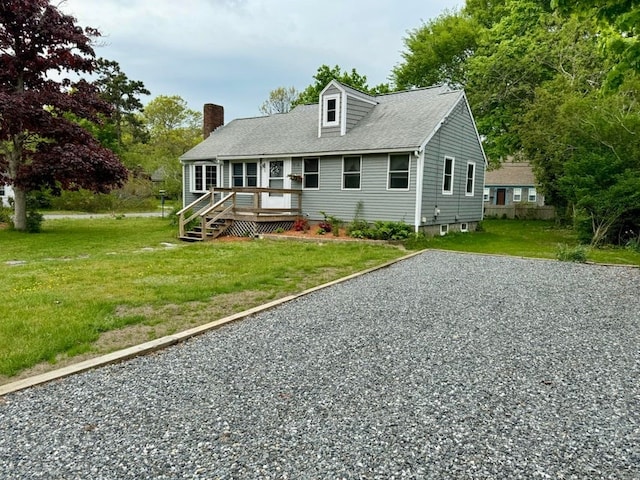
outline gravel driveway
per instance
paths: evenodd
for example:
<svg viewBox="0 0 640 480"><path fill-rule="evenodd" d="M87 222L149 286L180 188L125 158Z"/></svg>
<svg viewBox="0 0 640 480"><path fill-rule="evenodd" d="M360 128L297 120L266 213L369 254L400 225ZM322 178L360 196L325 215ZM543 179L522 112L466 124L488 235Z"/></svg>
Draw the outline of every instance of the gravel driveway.
<svg viewBox="0 0 640 480"><path fill-rule="evenodd" d="M640 479L640 269L598 266L430 251L386 268L312 294L153 355L88 372L0 399L0 477L4 479L32 478L67 479L288 478L292 479L493 478Z"/></svg>

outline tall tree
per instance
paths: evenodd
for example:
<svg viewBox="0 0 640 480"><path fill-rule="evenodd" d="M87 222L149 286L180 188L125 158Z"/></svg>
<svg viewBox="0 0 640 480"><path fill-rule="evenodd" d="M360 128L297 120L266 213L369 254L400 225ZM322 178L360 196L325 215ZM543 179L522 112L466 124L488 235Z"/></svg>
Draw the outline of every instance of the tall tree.
<svg viewBox="0 0 640 480"><path fill-rule="evenodd" d="M45 187L70 189L82 187L98 192L106 192L123 184L127 177L127 171L113 152L101 146L98 141L76 122L77 118L99 121L99 115L110 113L110 106L99 98L96 87L83 80L73 82L67 78L57 81L50 77L51 72L82 74L93 72L95 65L95 55L90 41L100 35L97 30L90 28L83 29L77 26L73 17L64 14L47 0L14 0L0 3L0 162L1 182L14 185L15 201L14 223L17 230L26 230L26 200L28 192Z"/></svg>
<svg viewBox="0 0 640 480"><path fill-rule="evenodd" d="M113 113L109 123L112 124L116 135L117 143L119 147L123 147L123 126L127 124L134 129L139 127L135 113L143 111L143 105L139 97L141 95L150 95L150 93L144 86L143 82L139 81L130 80L122 70L117 62L99 58L96 62L96 71L98 78L94 83L98 86L101 97L113 107Z"/></svg>
<svg viewBox="0 0 640 480"><path fill-rule="evenodd" d="M343 72L339 66L335 65L332 69L326 65L321 65L314 76L315 83L309 86L301 92L294 105L317 103L319 99L320 92L325 88L328 83L335 79L344 84L363 92L375 95L376 94L387 93L391 90L389 84L383 84L373 87L368 86L366 76L360 74L354 69L349 72Z"/></svg>
<svg viewBox="0 0 640 480"><path fill-rule="evenodd" d="M130 145L123 154L123 159L130 168L143 171L150 175L156 172L161 173L164 178L163 188L171 198L179 198L181 191L181 168L176 158L202 141L202 113L190 109L185 101L179 96L170 96L160 95L149 102L145 107L143 113L138 115L139 121L148 134L145 143L137 142Z"/></svg>
<svg viewBox="0 0 640 480"><path fill-rule="evenodd" d="M403 89L419 86L427 86L443 83L457 86L465 84L466 70L466 62L473 53L477 47L480 28L472 18L462 13L446 13L433 20L429 21L420 27L411 31L404 40L406 51L402 53L403 63L395 67L392 74L397 87Z"/></svg>
<svg viewBox="0 0 640 480"><path fill-rule="evenodd" d="M297 90L293 87L279 87L271 91L267 100L263 103L259 109L262 114L269 115L281 113L286 113L290 111L299 94Z"/></svg>

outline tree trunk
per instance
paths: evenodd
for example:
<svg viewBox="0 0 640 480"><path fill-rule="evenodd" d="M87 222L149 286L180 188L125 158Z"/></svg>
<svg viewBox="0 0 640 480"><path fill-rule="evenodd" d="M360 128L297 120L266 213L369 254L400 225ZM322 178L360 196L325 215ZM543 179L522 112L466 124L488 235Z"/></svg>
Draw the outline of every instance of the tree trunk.
<svg viewBox="0 0 640 480"><path fill-rule="evenodd" d="M12 143L12 147L7 154L9 171L9 176L13 183L14 197L14 217L13 221L15 230L26 231L27 227L26 222L27 215L26 198L26 191L20 187L15 185L15 180L17 176L19 168L22 163L22 156L23 152L24 138L22 134L18 134L13 136Z"/></svg>
<svg viewBox="0 0 640 480"><path fill-rule="evenodd" d="M26 203L26 192L20 188L14 186L14 217L13 221L15 229L19 231L26 231L27 226L26 223L27 214Z"/></svg>

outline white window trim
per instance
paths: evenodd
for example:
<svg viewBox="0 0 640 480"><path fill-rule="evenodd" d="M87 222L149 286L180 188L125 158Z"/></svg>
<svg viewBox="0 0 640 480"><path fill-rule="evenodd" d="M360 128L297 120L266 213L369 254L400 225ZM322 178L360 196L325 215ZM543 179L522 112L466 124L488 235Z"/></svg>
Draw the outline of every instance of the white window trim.
<svg viewBox="0 0 640 480"><path fill-rule="evenodd" d="M195 173L197 167L205 168L203 172L203 184L206 184L206 171L206 167L212 167L216 168L216 184L213 188L219 188L221 179L220 176L220 169L218 168L219 164L209 163L197 163L190 166L191 170L190 175L190 193L206 193L210 190L206 189L202 190L196 190L196 177Z"/></svg>
<svg viewBox="0 0 640 480"><path fill-rule="evenodd" d="M513 188L513 201L514 203L518 203L522 201L522 188L518 187L514 187L516 188Z"/></svg>
<svg viewBox="0 0 640 480"><path fill-rule="evenodd" d="M453 195L454 186L455 164L455 158L450 156L445 156L444 159L443 165L442 195ZM445 184L446 166L447 160L451 160L451 181L450 185L451 189L449 190L445 190Z"/></svg>
<svg viewBox="0 0 640 480"><path fill-rule="evenodd" d="M484 202L488 202L490 199L490 188L486 187L483 190L483 200Z"/></svg>
<svg viewBox="0 0 640 480"><path fill-rule="evenodd" d="M407 188L390 188L391 160L391 155L406 155L404 154L389 154L388 157L387 180L387 191L409 191L411 184L411 154L406 154L408 158L408 164L407 175L408 173L407 182ZM394 172L400 172L399 170Z"/></svg>
<svg viewBox="0 0 640 480"><path fill-rule="evenodd" d="M358 191L362 189L363 171L363 163L361 155L344 155L341 162L342 166L341 183L341 190L350 191ZM360 177L359 188L345 188L345 175L344 166L345 162L344 161L346 157L358 157L360 160L359 165L360 163L360 169L359 173Z"/></svg>
<svg viewBox="0 0 640 480"><path fill-rule="evenodd" d="M249 162L231 162L229 169L229 185L233 188L257 188L259 185L259 162L255 161ZM247 165L252 163L256 163L256 187L249 187L247 184L248 177L247 170ZM234 165L242 165L242 186L234 186Z"/></svg>
<svg viewBox="0 0 640 480"><path fill-rule="evenodd" d="M320 168L321 170L320 163L320 158L318 157L304 157L302 160L302 173L303 177L302 188L304 190L319 190L320 188ZM318 175L318 187L305 187L304 182L304 177L306 176L305 167L304 169L305 162L304 164L305 159L316 159L318 162L318 171L316 172L311 172L311 174ZM343 167L344 169L344 165L343 163Z"/></svg>
<svg viewBox="0 0 640 480"><path fill-rule="evenodd" d="M467 168L465 174L465 196L471 197L474 196L475 192L475 187L476 167L476 163L474 162L467 162ZM467 183L469 179L469 166L472 165L473 167L473 174L471 179L472 183L471 188L471 192L467 191Z"/></svg>
<svg viewBox="0 0 640 480"><path fill-rule="evenodd" d="M465 233L469 231L468 227L468 223L464 222L460 224L460 232L461 232Z"/></svg>
<svg viewBox="0 0 640 480"><path fill-rule="evenodd" d="M332 127L340 125L341 113L341 94L331 94L323 96L322 110L322 127ZM328 101L334 99L336 102L335 121L328 121L327 117L328 113Z"/></svg>
<svg viewBox="0 0 640 480"><path fill-rule="evenodd" d="M536 203L537 201L537 189L534 187L529 187L528 190L528 202L532 203ZM532 198L533 196L533 200Z"/></svg>
<svg viewBox="0 0 640 480"><path fill-rule="evenodd" d="M444 236L448 233L449 227L448 229L449 225L447 224L441 224L440 227L440 236Z"/></svg>

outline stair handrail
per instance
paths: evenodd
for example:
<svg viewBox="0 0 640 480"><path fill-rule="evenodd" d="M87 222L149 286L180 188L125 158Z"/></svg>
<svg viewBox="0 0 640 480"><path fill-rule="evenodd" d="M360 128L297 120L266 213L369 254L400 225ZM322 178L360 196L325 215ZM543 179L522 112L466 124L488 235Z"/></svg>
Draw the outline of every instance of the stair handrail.
<svg viewBox="0 0 640 480"><path fill-rule="evenodd" d="M213 200L214 191L215 190L211 189L200 197L189 204L177 212L179 219L179 236L184 237L186 233L185 230L185 226L195 218L199 215L200 211L196 212L186 219L184 218L184 214L196 205L211 198Z"/></svg>
<svg viewBox="0 0 640 480"><path fill-rule="evenodd" d="M188 205L184 207L175 214L180 215L181 215L196 205L204 201L208 198L213 194L213 190L211 190L201 196Z"/></svg>
<svg viewBox="0 0 640 480"><path fill-rule="evenodd" d="M197 212L197 215L203 217L207 215L211 212L216 210L220 206L227 202L230 199L234 200L236 193L232 191L228 196L222 198L217 202L209 206L204 206L201 210ZM233 204L232 206L229 208L233 208Z"/></svg>
<svg viewBox="0 0 640 480"><path fill-rule="evenodd" d="M205 227L206 228L208 228L217 221L228 214L229 212L233 211L234 206L233 205L229 205L228 207L223 210L219 212L213 217L206 222Z"/></svg>

